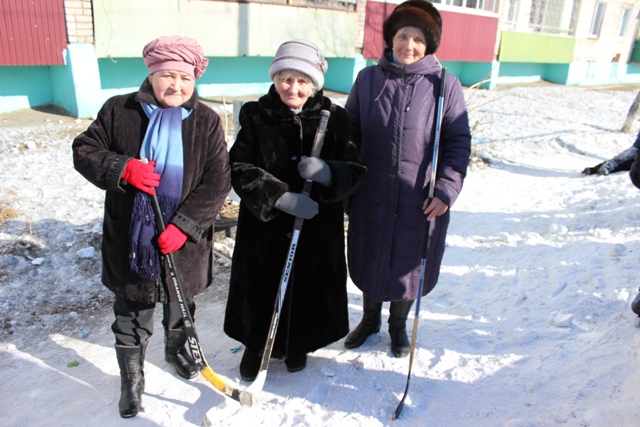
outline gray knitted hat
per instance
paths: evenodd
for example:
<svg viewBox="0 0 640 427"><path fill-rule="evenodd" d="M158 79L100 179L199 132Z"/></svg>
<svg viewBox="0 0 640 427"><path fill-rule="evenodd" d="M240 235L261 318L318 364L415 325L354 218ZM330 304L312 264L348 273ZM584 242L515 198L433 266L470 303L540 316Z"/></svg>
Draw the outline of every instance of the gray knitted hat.
<svg viewBox="0 0 640 427"><path fill-rule="evenodd" d="M313 43L306 40L299 39L286 42L281 45L276 52L275 57L269 69L269 76L272 81L278 72L285 70L294 70L305 74L312 80L319 90L324 86L324 75L328 68L328 64L319 48Z"/></svg>

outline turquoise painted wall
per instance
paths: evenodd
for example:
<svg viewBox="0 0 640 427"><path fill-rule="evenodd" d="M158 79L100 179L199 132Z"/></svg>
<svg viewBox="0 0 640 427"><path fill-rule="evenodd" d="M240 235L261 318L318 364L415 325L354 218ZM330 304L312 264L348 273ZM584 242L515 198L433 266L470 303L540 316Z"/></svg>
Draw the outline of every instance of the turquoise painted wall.
<svg viewBox="0 0 640 427"><path fill-rule="evenodd" d="M69 114L77 116L77 105L76 90L74 85L73 76L71 71L71 67L65 66L51 67L52 95L52 102L56 105L66 110Z"/></svg>
<svg viewBox="0 0 640 427"><path fill-rule="evenodd" d="M512 62L500 62L499 71L497 81L498 84L523 83L529 83L542 80L543 76L545 72L546 64L534 63Z"/></svg>
<svg viewBox="0 0 640 427"><path fill-rule="evenodd" d="M566 84L568 80L569 76L570 68L570 64L548 64L543 75L543 79L550 82L560 84Z"/></svg>
<svg viewBox="0 0 640 427"><path fill-rule="evenodd" d="M17 66L13 67L0 67L0 112L7 112L52 103L53 99L51 83L50 69L55 67L43 66Z"/></svg>
<svg viewBox="0 0 640 427"><path fill-rule="evenodd" d="M207 72L197 80L197 89L200 97L237 96L266 93L272 83L268 75L268 69L274 57L210 57ZM102 102L115 95L136 91L148 74L148 70L141 58L103 58L98 61ZM360 54L353 58L327 58L329 65L328 71L325 77L325 88L340 92L348 92L357 74L365 65L365 61Z"/></svg>
<svg viewBox="0 0 640 427"><path fill-rule="evenodd" d="M636 78L639 74L640 76L640 64L627 64L627 75L631 77Z"/></svg>
<svg viewBox="0 0 640 427"><path fill-rule="evenodd" d="M329 65L328 70L325 76L325 88L337 92L349 93L359 71L366 67L367 62L362 55L358 54L353 58L329 58L328 61Z"/></svg>
<svg viewBox="0 0 640 427"><path fill-rule="evenodd" d="M231 96L236 96L257 93L263 93L267 91L271 83L268 76L268 68L273 58L253 57L230 58L212 57L204 75L197 80L197 89L200 96L205 97L226 95ZM100 81L102 92L102 98L105 100L112 96L136 91L148 75L148 69L141 58L114 58L112 59L99 59Z"/></svg>
<svg viewBox="0 0 640 427"><path fill-rule="evenodd" d="M499 67L499 62L455 62L443 61L443 65L446 66L449 72L457 76L463 86L472 86L479 85L480 88L489 89L493 89L496 85Z"/></svg>
<svg viewBox="0 0 640 427"><path fill-rule="evenodd" d="M640 83L640 67L636 64L628 64L613 62L597 62L583 61L581 62L573 62L569 67L567 80L565 84L572 85L581 85L585 86L592 85L621 84L635 84Z"/></svg>
<svg viewBox="0 0 640 427"><path fill-rule="evenodd" d="M149 73L140 58L97 59L91 45L83 44L68 45L67 66L19 67L0 67L0 112L7 112L52 103L68 111L71 115L84 118L94 116L109 96L136 91ZM449 72L459 78L463 86L471 86L481 81L490 79L480 87L491 90L498 84L527 83L542 80L560 84L579 85L640 84L640 64L577 62L570 64L548 64L512 62L471 63L443 61ZM228 97L266 93L271 83L268 77L268 70L272 57L227 58L211 57L208 70L198 81L198 91L203 97L224 95ZM328 58L329 70L326 76L325 87L334 91L348 93L357 74L364 66L373 65L377 61L366 61L359 55L353 58Z"/></svg>
<svg viewBox="0 0 640 427"><path fill-rule="evenodd" d="M208 67L205 73L197 82L197 88L199 95L203 97L223 96L240 96L250 94L259 94L267 92L272 83L268 75L268 69L274 57L210 57Z"/></svg>
<svg viewBox="0 0 640 427"><path fill-rule="evenodd" d="M100 76L100 83L102 90L118 89L125 88L139 88L142 82L148 75L148 69L144 64L142 58L126 58L108 59L98 59L98 64Z"/></svg>
<svg viewBox="0 0 640 427"><path fill-rule="evenodd" d="M124 94L137 91L148 74L148 69L144 64L142 58L117 58L115 59L98 59L98 65L101 90L99 96L102 104L112 96Z"/></svg>

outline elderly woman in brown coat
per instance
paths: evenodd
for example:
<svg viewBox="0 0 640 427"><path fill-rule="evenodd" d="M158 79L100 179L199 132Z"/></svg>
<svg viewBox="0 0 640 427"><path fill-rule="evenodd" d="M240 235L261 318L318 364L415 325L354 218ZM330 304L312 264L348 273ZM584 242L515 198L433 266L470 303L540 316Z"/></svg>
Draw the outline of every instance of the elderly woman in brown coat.
<svg viewBox="0 0 640 427"><path fill-rule="evenodd" d="M143 51L144 62L149 68L149 75L137 92L113 97L106 102L89 128L73 141L74 166L89 182L106 191L102 251L103 264L102 281L115 294L113 332L115 336L115 348L121 375L121 394L119 410L121 417L133 417L139 412L144 384L143 364L147 343L153 332L153 314L156 303L163 303L163 324L165 335L165 358L182 378L195 378L197 371L184 347L186 335L174 288L166 284L167 272L160 260L160 254L174 253L175 266L181 276L187 306L193 316L195 309L193 298L212 282L212 253L213 221L230 190L230 172L227 149L219 116L198 100L194 81L204 73L208 62L198 42L186 37L168 36L159 38L146 45ZM157 236L150 195L157 194L167 228Z"/></svg>

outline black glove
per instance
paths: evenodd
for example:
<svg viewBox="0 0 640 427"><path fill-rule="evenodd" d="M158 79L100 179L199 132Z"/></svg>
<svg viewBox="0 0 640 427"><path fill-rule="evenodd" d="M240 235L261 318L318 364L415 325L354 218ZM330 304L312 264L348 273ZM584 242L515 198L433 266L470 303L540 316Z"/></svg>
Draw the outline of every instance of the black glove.
<svg viewBox="0 0 640 427"><path fill-rule="evenodd" d="M599 164L593 167L588 167L584 169L581 173L585 175L591 175L596 174L601 164Z"/></svg>
<svg viewBox="0 0 640 427"><path fill-rule="evenodd" d="M290 192L286 192L275 202L275 207L291 215L305 219L312 219L318 212L318 203L307 196L299 193Z"/></svg>
<svg viewBox="0 0 640 427"><path fill-rule="evenodd" d="M302 178L320 183L322 185L327 186L331 185L331 171L328 165L321 158L302 156L298 168L300 174Z"/></svg>
<svg viewBox="0 0 640 427"><path fill-rule="evenodd" d="M600 167L597 172L598 175L602 176L607 175L613 171L617 166L617 164L610 160L606 160Z"/></svg>

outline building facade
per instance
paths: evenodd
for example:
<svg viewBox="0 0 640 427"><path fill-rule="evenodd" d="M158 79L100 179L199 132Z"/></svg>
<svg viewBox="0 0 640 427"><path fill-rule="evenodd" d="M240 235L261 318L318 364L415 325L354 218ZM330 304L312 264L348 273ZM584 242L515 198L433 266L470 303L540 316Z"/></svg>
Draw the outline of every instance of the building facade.
<svg viewBox="0 0 640 427"><path fill-rule="evenodd" d="M198 93L204 97L224 95L230 99L236 96L266 92L271 83L266 72L281 42L297 38L306 38L318 44L330 63L324 87L335 91L348 92L358 72L379 58L383 50L382 23L400 0L0 0L0 113L45 104L55 104L77 117L92 117L110 96L136 90L148 73L141 56L144 45L158 36L176 34L192 37L199 41L210 61L209 69L197 82ZM477 85L490 89L501 83L520 83L544 80L562 84L577 85L640 83L640 49L635 50L640 4L621 0L434 0L443 18L442 42L436 57L467 86Z"/></svg>

